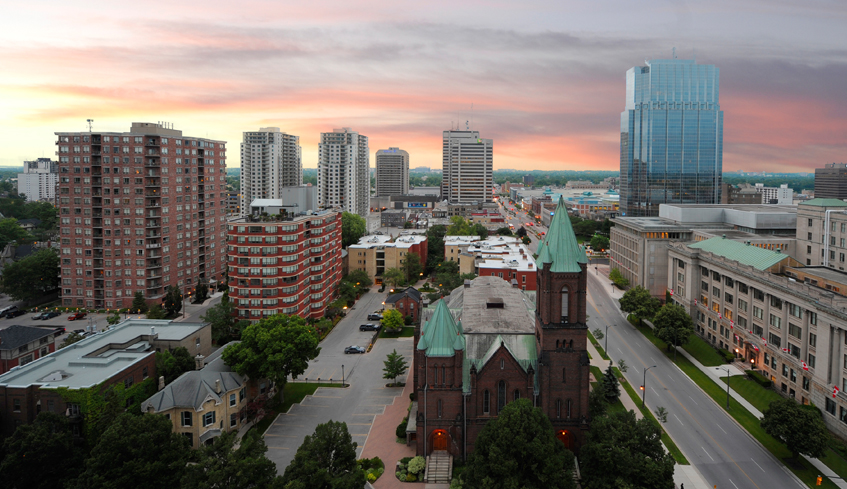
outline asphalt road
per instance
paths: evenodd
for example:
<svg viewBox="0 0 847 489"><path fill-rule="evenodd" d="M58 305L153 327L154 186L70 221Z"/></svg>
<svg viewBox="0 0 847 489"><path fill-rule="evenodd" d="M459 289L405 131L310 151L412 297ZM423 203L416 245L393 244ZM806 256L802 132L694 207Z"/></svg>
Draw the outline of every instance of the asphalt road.
<svg viewBox="0 0 847 489"><path fill-rule="evenodd" d="M655 365L646 374L646 404L653 412L660 406L665 407L669 414L665 429L692 465L696 467L710 487L742 489L766 489L804 487L783 464L769 453L731 418L724 410L702 391L664 355L626 320L617 303L609 294L609 283L606 277L591 274L588 284L589 329L604 329L608 324L608 348L610 357L616 361L624 359L629 368L624 377L636 388L642 384L645 368Z"/></svg>
<svg viewBox="0 0 847 489"><path fill-rule="evenodd" d="M395 350L411 362L413 338L379 339L370 353L362 354L344 354L342 349L355 343L366 348L374 332L359 332L359 325L367 322L367 314L381 308L387 293L369 292L358 301L356 305L322 342L320 355L310 363L306 372L299 379L312 381L332 379L336 382L341 380L341 368L343 364L347 388L319 388L313 396L306 397L302 403L293 405L288 414L280 414L265 434L265 441L268 447L267 457L275 463L279 474L283 473L292 460L305 436L313 434L317 425L331 420L346 422L354 442L358 442L357 457L361 454L370 432L375 416L384 412L386 406L394 402L395 397L402 394L403 387L392 388L384 387L388 380L382 378L384 364L387 354Z"/></svg>

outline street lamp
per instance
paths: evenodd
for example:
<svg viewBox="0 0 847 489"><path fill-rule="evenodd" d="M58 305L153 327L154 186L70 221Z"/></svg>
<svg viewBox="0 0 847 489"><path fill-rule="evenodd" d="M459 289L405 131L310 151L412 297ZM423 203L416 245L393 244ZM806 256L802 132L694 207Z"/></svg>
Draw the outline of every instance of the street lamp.
<svg viewBox="0 0 847 489"><path fill-rule="evenodd" d="M345 377L344 370L344 366L342 363L342 387L345 387Z"/></svg>
<svg viewBox="0 0 847 489"><path fill-rule="evenodd" d="M730 382L729 384L730 378L730 370L727 368L721 368L721 370L725 371L727 374L727 406L726 406L728 411L730 408L730 391L729 393L730 387Z"/></svg>
<svg viewBox="0 0 847 489"><path fill-rule="evenodd" d="M606 332L604 338L604 351L605 349L607 356L608 354L608 329L610 325L606 325Z"/></svg>
<svg viewBox="0 0 847 489"><path fill-rule="evenodd" d="M647 367L644 371L644 376L643 383L641 387L643 392L642 397L642 409L645 405L646 393L646 374L649 369L657 367L654 365L655 366Z"/></svg>

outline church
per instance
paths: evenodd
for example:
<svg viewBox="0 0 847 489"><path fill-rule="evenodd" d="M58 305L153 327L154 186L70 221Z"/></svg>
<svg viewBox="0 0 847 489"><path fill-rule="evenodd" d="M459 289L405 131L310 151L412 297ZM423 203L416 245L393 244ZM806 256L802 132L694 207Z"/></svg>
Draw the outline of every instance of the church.
<svg viewBox="0 0 847 489"><path fill-rule="evenodd" d="M548 232L538 250L536 291L524 291L498 277L484 275L466 283L424 310L420 327L415 330L413 377L416 407L410 414L410 421L414 420L416 453L425 456L436 450L445 450L455 457L465 459L473 450L477 437L487 422L495 418L508 402L527 397L550 418L557 438L575 453L584 442L588 427L589 361L587 351L586 299L587 281L587 256L578 243L561 197Z"/></svg>

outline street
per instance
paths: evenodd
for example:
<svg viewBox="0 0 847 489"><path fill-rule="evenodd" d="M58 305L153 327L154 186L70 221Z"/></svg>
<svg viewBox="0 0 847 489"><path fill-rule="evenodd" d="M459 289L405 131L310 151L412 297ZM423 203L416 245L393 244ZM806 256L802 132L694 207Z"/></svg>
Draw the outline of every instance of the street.
<svg viewBox="0 0 847 489"><path fill-rule="evenodd" d="M645 368L653 366L646 374L646 405L654 412L660 405L668 410L668 421L662 426L682 451L690 463L699 471L710 487L715 484L720 488L752 488L767 489L803 486L787 468L767 451L742 428L718 405L626 320L615 299L610 297L610 283L604 274L589 273L588 294L589 329L599 328L603 331L608 324L608 355L618 363L623 358L630 369L624 374L629 383L635 387L642 385Z"/></svg>

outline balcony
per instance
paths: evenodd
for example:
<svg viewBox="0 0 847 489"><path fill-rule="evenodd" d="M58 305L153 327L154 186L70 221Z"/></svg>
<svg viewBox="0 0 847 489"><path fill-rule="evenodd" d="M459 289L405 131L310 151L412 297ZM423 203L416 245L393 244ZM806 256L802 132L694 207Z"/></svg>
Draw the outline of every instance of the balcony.
<svg viewBox="0 0 847 489"><path fill-rule="evenodd" d="M146 244L146 249L148 249L161 248L161 244L157 243L153 243L155 244Z"/></svg>

